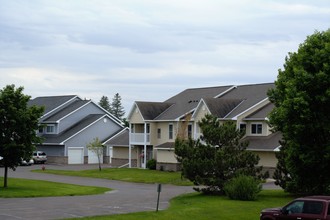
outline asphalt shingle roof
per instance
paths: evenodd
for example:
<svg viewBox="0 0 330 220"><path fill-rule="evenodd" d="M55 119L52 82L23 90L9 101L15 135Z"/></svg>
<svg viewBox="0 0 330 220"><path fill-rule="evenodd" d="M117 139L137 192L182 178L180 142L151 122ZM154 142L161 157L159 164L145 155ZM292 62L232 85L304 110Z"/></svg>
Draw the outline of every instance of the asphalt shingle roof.
<svg viewBox="0 0 330 220"><path fill-rule="evenodd" d="M70 104L59 111L47 118L43 119L44 123L45 121L50 122L55 122L59 120L65 116L78 109L87 103L91 101L88 100L75 100Z"/></svg>
<svg viewBox="0 0 330 220"><path fill-rule="evenodd" d="M212 115L214 115L218 117L219 118L223 118L232 111L241 103L244 101L240 99L225 99L215 98L217 99L211 98L205 98L204 100L210 111Z"/></svg>
<svg viewBox="0 0 330 220"><path fill-rule="evenodd" d="M268 115L274 107L274 104L272 103L270 103L264 106L264 107L259 109L259 110L251 114L244 118L247 120L263 119L263 120L268 117Z"/></svg>
<svg viewBox="0 0 330 220"><path fill-rule="evenodd" d="M251 150L262 151L273 151L280 146L280 145L279 141L282 140L282 135L280 132L276 132L266 136L249 136L244 138L243 140L245 141L249 141L249 145L247 149Z"/></svg>
<svg viewBox="0 0 330 220"><path fill-rule="evenodd" d="M129 146L129 130L127 129L123 130L122 130L116 135L111 135L114 137L105 142L105 144L115 146Z"/></svg>
<svg viewBox="0 0 330 220"><path fill-rule="evenodd" d="M165 121L176 120L188 113L193 112L196 108L201 99L204 99L208 107L213 114L225 119L230 119L235 117L258 103L267 98L267 91L272 88L274 88L274 83L267 83L263 84L257 84L234 86L225 86L201 88L194 88L185 90L178 94L163 102L136 102L137 105L145 121L146 120L152 120Z"/></svg>
<svg viewBox="0 0 330 220"><path fill-rule="evenodd" d="M274 83L266 83L264 84L258 84L244 85L238 86L234 89L220 97L218 98L225 99L243 99L244 101L228 115L224 118L230 119L235 117L268 97L266 92L270 89L275 87Z"/></svg>
<svg viewBox="0 0 330 220"><path fill-rule="evenodd" d="M36 105L37 106L44 106L45 108L45 110L44 115L62 105L67 102L76 97L78 100L79 98L75 95L69 95L65 96L54 96L38 97L29 101L28 104L30 106Z"/></svg>

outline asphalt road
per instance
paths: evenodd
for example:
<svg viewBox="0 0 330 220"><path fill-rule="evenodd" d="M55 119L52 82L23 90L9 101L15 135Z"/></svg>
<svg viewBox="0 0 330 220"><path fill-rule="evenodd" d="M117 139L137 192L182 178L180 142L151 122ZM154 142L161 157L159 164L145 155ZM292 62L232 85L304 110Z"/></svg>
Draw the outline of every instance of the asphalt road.
<svg viewBox="0 0 330 220"><path fill-rule="evenodd" d="M28 172L32 169L41 169L41 165L34 165L30 167L18 167L16 171L9 171L9 177L36 179L75 184L83 185L107 187L114 189L106 194L87 196L57 197L33 198L0 198L0 220L27 219L59 219L77 217L103 215L117 214L144 211L155 211L157 203L157 184L143 184L88 178L64 176ZM193 192L192 187L184 187L168 185L162 185L162 189L160 196L159 210L166 209L169 204L169 200L174 197L181 194ZM93 169L98 167L90 165L46 165L46 169ZM0 167L0 176L4 175L4 169Z"/></svg>
<svg viewBox="0 0 330 220"><path fill-rule="evenodd" d="M26 198L0 198L0 220L31 219L37 220L58 219L89 216L118 214L145 211L155 211L157 203L157 184L142 184L90 178L63 176L49 174L35 173L30 172L31 169L41 169L41 165L34 165L30 167L18 167L16 171L9 171L9 177L43 180L66 183L93 186L98 186L111 188L114 190L101 195L62 197ZM169 204L169 200L181 194L193 192L192 186L187 187L168 185L162 185L162 190L160 196L159 211L168 208ZM72 170L91 169L97 169L97 165L46 165L46 169L68 169ZM264 189L276 188L272 182L263 185ZM4 176L4 169L0 167L0 176Z"/></svg>

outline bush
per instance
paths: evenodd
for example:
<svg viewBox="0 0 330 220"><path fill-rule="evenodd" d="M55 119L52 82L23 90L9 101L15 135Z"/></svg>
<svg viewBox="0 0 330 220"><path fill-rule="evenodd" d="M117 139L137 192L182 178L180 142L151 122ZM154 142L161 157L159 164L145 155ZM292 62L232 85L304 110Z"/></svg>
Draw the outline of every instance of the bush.
<svg viewBox="0 0 330 220"><path fill-rule="evenodd" d="M150 159L152 160L148 160L147 165L146 164L147 168L149 168L151 170L156 170L156 165L157 161L154 159Z"/></svg>
<svg viewBox="0 0 330 220"><path fill-rule="evenodd" d="M259 181L255 179L251 176L239 175L241 176L236 177L225 183L224 187L224 191L227 196L231 199L236 200L240 200L247 201L256 200L258 194L261 190L261 185Z"/></svg>

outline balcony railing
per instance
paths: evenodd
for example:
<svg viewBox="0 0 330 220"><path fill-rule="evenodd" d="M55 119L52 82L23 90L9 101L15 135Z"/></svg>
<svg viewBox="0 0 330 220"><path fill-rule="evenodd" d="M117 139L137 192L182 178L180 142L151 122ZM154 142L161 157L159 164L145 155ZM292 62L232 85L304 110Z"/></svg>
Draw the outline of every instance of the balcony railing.
<svg viewBox="0 0 330 220"><path fill-rule="evenodd" d="M130 133L130 140L131 144L142 144L147 143L145 144L150 144L150 134L148 133L149 134L139 133ZM145 139L146 137L146 141Z"/></svg>

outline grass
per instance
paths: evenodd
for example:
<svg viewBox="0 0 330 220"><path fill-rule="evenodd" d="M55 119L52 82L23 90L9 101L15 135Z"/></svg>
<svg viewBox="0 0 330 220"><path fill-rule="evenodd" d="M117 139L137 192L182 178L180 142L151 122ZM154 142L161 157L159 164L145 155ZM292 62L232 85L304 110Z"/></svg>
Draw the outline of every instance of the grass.
<svg viewBox="0 0 330 220"><path fill-rule="evenodd" d="M160 220L169 220L167 219L176 220L187 220L212 219L235 220L239 219L250 220L254 220L259 219L260 211L265 208L283 206L294 198L280 190L263 190L259 196L257 201L239 201L231 200L223 196L209 196L195 193L184 195L174 198L171 202L169 209L157 212L143 212L127 214L102 216L97 216L82 218L78 218L86 220L90 219L101 220L109 219L116 220L137 220L135 219L151 220L155 219Z"/></svg>
<svg viewBox="0 0 330 220"><path fill-rule="evenodd" d="M8 178L8 187L6 188L0 187L0 198L12 198L35 197L43 197L66 196L73 196L88 195L101 194L111 190L111 189L103 187L95 187L75 185L45 181L37 180L33 180L14 178ZM0 177L0 183L3 183L3 177Z"/></svg>
<svg viewBox="0 0 330 220"><path fill-rule="evenodd" d="M34 170L31 172L36 172L61 175L77 176L84 177L99 178L113 180L125 181L129 182L148 183L152 183L171 184L181 186L188 186L193 184L189 181L181 178L181 172L169 172L154 170L143 169L127 168L103 168L101 172L98 169L90 170L70 171L72 170L57 170L47 169L43 171L41 170Z"/></svg>

